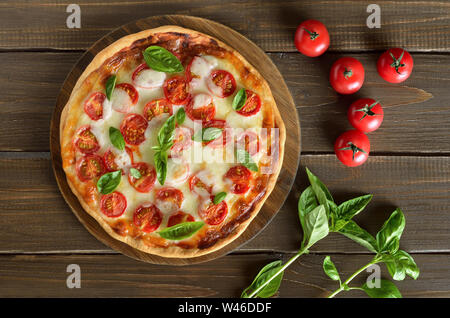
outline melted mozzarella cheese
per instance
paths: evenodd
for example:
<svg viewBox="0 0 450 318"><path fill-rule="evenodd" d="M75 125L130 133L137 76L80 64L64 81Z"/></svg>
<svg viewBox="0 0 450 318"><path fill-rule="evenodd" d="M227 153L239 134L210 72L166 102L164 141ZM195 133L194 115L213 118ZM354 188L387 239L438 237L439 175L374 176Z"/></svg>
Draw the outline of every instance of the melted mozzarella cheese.
<svg viewBox="0 0 450 318"><path fill-rule="evenodd" d="M139 87L144 88L157 88L162 86L166 78L166 74L163 72L156 71L151 69L143 69L139 74L134 80L135 84Z"/></svg>
<svg viewBox="0 0 450 318"><path fill-rule="evenodd" d="M196 109L204 107L209 105L212 103L212 99L211 95L202 93L198 94L193 97L193 109Z"/></svg>

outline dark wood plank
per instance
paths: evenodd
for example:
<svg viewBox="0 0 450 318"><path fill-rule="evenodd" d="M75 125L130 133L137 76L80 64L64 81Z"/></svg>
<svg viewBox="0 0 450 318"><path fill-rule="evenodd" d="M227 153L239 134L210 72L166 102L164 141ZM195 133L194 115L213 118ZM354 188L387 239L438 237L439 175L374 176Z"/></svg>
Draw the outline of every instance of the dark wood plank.
<svg viewBox="0 0 450 318"><path fill-rule="evenodd" d="M333 155L306 155L301 157L301 163L295 184L285 204L270 224L255 238L238 250L258 252L272 251L295 252L301 243L301 232L297 214L297 201L301 192L307 185L304 167L307 166L327 184L338 202L367 193L374 193L374 199L363 213L355 219L372 233L376 232L395 207L401 207L406 216L407 223L402 242L402 248L411 252L450 252L450 242L448 229L450 225L448 215L450 196L449 188L450 180L450 158L444 157L372 156L362 167L349 169L341 165ZM66 205L54 181L48 154L40 154L4 153L0 159L0 232L3 233L0 242L0 253L109 253L113 252L88 233ZM365 249L338 234L333 234L312 248L316 252L365 253Z"/></svg>
<svg viewBox="0 0 450 318"><path fill-rule="evenodd" d="M133 260L122 255L76 255L66 256L32 255L0 256L0 297L239 297L241 292L252 280L261 267L271 261L281 258L285 260L291 255L263 255L231 255L206 263L181 267L151 265ZM336 282L332 281L323 273L322 266L324 255L309 254L303 256L289 267L284 276L282 284L277 297L325 297L337 288ZM450 281L447 268L442 266L450 261L450 255L420 255L412 255L422 271L417 281L408 278L400 282L395 282L404 297L450 297L448 288ZM366 255L332 255L333 260L341 273L342 277L347 277L371 259ZM66 269L69 264L79 264L81 273L81 289L70 289L65 286L68 275ZM345 297L367 297L362 291L353 291L340 294ZM362 273L354 281L354 286L363 285L369 273ZM391 279L385 267L381 264L382 278Z"/></svg>
<svg viewBox="0 0 450 318"><path fill-rule="evenodd" d="M115 28L132 21L153 15L180 14L197 16L210 19L227 25L248 37L265 50L270 51L294 51L293 38L296 28L301 21L312 18L321 20L328 28L332 38L330 50L339 51L381 50L391 46L400 46L412 51L433 51L448 52L450 48L450 17L448 16L449 4L444 1L414 1L407 4L400 2L381 0L375 2L381 7L381 21L382 25L380 29L369 29L366 25L368 2L352 1L264 1L256 0L235 2L216 0L207 1L197 0L182 2L174 0L164 1L108 1L107 5L100 1L77 1L81 8L81 29L67 29L66 24L66 7L70 2L39 1L35 0L20 3L11 0L3 1L0 7L0 47L6 49L52 48L61 49L85 49L98 39Z"/></svg>
<svg viewBox="0 0 450 318"><path fill-rule="evenodd" d="M450 80L450 55L414 54L415 66L413 74L404 84L396 85L386 83L377 74L375 65L378 54L368 53L353 55L362 61L366 69L366 81L360 92L351 96L340 96L333 91L328 82L328 71L331 64L339 56L335 54L328 54L318 59L310 59L296 53L268 54L282 73L297 106L301 123L303 152L332 152L335 138L341 133L350 127L346 118L346 111L349 104L359 97L371 97L379 99L385 108L385 119L381 127L377 132L370 134L372 152L385 153L389 152L408 153L450 153L450 138L448 138L448 128L450 124L450 97L448 93L448 84ZM65 77L82 53L1 53L0 65L1 95L0 114L3 120L0 129L0 151L49 151L49 130L51 114L54 108L55 101Z"/></svg>

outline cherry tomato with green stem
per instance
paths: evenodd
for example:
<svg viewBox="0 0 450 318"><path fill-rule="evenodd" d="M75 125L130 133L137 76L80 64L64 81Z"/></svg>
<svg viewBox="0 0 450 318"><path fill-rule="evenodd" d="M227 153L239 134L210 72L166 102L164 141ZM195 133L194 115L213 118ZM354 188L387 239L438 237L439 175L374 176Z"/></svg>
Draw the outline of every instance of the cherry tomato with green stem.
<svg viewBox="0 0 450 318"><path fill-rule="evenodd" d="M385 80L391 83L399 83L405 81L411 74L413 67L413 60L411 56L407 51L400 48L391 48L383 53L379 58L377 62L377 70L380 76Z"/></svg>
<svg viewBox="0 0 450 318"><path fill-rule="evenodd" d="M357 59L350 57L343 57L334 62L331 68L329 78L331 84L335 91L341 94L352 94L358 91L361 87L363 85L365 73L363 65Z"/></svg>
<svg viewBox="0 0 450 318"><path fill-rule="evenodd" d="M354 128L360 131L365 132L372 132L378 129L382 122L384 117L384 113L382 107L379 102L373 99L369 98L361 98L352 103L348 110L347 116L349 121Z"/></svg>
<svg viewBox="0 0 450 318"><path fill-rule="evenodd" d="M370 142L367 136L363 133L357 130L349 130L340 135L337 139L334 146L334 150L337 157L343 164L347 166L352 167L358 166L364 163L367 159L369 155L370 149Z"/></svg>
<svg viewBox="0 0 450 318"><path fill-rule="evenodd" d="M312 57L316 57L322 55L328 48L330 43L330 39L329 34L324 24L319 21L315 20L306 20L301 23L296 30L294 42L296 47L298 51L307 56Z"/></svg>

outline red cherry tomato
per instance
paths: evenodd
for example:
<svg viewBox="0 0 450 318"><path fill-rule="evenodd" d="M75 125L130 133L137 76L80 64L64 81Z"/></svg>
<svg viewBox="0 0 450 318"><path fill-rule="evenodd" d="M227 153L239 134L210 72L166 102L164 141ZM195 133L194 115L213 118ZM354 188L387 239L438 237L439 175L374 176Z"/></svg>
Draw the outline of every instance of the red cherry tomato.
<svg viewBox="0 0 450 318"><path fill-rule="evenodd" d="M100 92L96 92L92 94L91 94L89 98L85 101L84 106L84 110L87 115L93 120L96 121L102 118L103 114L103 103L106 98L106 95Z"/></svg>
<svg viewBox="0 0 450 318"><path fill-rule="evenodd" d="M166 80L163 86L165 96L167 100L171 103L176 105L180 105L185 104L188 100L190 96L189 91L189 87L188 83L184 77L180 76L175 76Z"/></svg>
<svg viewBox="0 0 450 318"><path fill-rule="evenodd" d="M186 150L190 148L193 143L192 137L193 135L193 131L191 128L183 127L176 127L175 129L174 140L173 146L172 146L170 154L172 157L176 157L184 150Z"/></svg>
<svg viewBox="0 0 450 318"><path fill-rule="evenodd" d="M148 233L153 232L158 229L162 221L163 217L161 212L155 205L151 204L145 204L139 206L135 211L133 215L133 221L134 225L141 229L144 232Z"/></svg>
<svg viewBox="0 0 450 318"><path fill-rule="evenodd" d="M172 108L172 104L168 102L165 98L161 98L161 99L152 100L146 104L143 111L143 116L148 120L146 121L150 121L154 118L164 113L170 114L171 116L173 112Z"/></svg>
<svg viewBox="0 0 450 318"><path fill-rule="evenodd" d="M129 172L128 178L129 182L136 190L140 192L145 193L149 192L153 187L155 183L156 179L156 172L154 168L150 165L144 162L137 163L133 163L132 167L138 170L141 175L139 179L134 178Z"/></svg>
<svg viewBox="0 0 450 318"><path fill-rule="evenodd" d="M211 181L212 177L211 173L206 170L202 170L189 178L189 185L190 191L200 196L205 197L209 197L212 192L213 186L212 182Z"/></svg>
<svg viewBox="0 0 450 318"><path fill-rule="evenodd" d="M241 166L235 166L229 169L225 175L224 178L231 181L231 187L230 192L237 194L242 194L247 192L250 188L250 184L252 180L252 174L250 170L245 167L240 165Z"/></svg>
<svg viewBox="0 0 450 318"><path fill-rule="evenodd" d="M316 57L321 55L328 49L330 42L329 34L326 28L320 21L314 20L306 20L299 25L296 31L295 36L294 42L297 49L303 54L310 57Z"/></svg>
<svg viewBox="0 0 450 318"><path fill-rule="evenodd" d="M178 189L169 187L165 187L160 189L156 192L156 203L159 208L165 212L169 210L171 210L171 212L179 210L181 207L184 197L183 193ZM164 210L159 206L164 206Z"/></svg>
<svg viewBox="0 0 450 318"><path fill-rule="evenodd" d="M399 83L405 81L410 75L412 71L413 67L413 60L411 56L407 51L400 48L393 48L384 52L379 58L377 62L377 69L380 76L385 80L392 83Z"/></svg>
<svg viewBox="0 0 450 318"><path fill-rule="evenodd" d="M102 213L109 217L114 218L121 216L124 212L127 206L127 202L125 196L121 193L116 191L112 193L102 196L100 204Z"/></svg>
<svg viewBox="0 0 450 318"><path fill-rule="evenodd" d="M370 143L368 137L363 133L357 130L349 130L338 137L335 143L334 148L335 153L337 157L343 164L347 166L352 167L358 166L364 163L367 159L369 155L370 149Z"/></svg>
<svg viewBox="0 0 450 318"><path fill-rule="evenodd" d="M212 97L208 94L202 94L204 93L195 95L191 98L186 107L186 112L189 118L194 121L196 120L200 120L205 122L213 119L215 115L216 111L213 101Z"/></svg>
<svg viewBox="0 0 450 318"><path fill-rule="evenodd" d="M76 149L85 154L91 154L97 152L100 148L100 146L95 135L91 132L90 127L89 125L85 125L81 127L80 127L76 133L73 142L76 148Z"/></svg>
<svg viewBox="0 0 450 318"><path fill-rule="evenodd" d="M207 145L214 148L223 147L232 140L233 136L227 133L227 129L228 127L226 121L218 119L213 119L203 124L203 128L208 128L212 127L221 129L222 131L222 135L211 141L205 141L204 140L203 145Z"/></svg>
<svg viewBox="0 0 450 318"><path fill-rule="evenodd" d="M119 169L117 164L115 161L115 154L110 150L112 149L108 149L103 156L103 160L106 167L106 168L109 172L116 171Z"/></svg>
<svg viewBox="0 0 450 318"><path fill-rule="evenodd" d="M209 197L201 202L199 205L198 212L200 218L210 225L217 225L223 222L228 212L228 207L225 201L222 201L217 205L213 203L213 197Z"/></svg>
<svg viewBox="0 0 450 318"><path fill-rule="evenodd" d="M332 65L329 79L331 84L335 91L341 94L352 94L359 90L363 84L364 80L364 74L365 74L363 66L357 59L349 57L345 57L339 59Z"/></svg>
<svg viewBox="0 0 450 318"><path fill-rule="evenodd" d="M214 70L210 75L207 81L207 86L210 92L216 96L223 98L227 97L233 94L236 88L236 82L234 76L230 73L224 70Z"/></svg>
<svg viewBox="0 0 450 318"><path fill-rule="evenodd" d="M352 103L348 110L347 116L349 121L354 128L363 132L372 132L379 128L383 120L384 115L383 110L380 104L376 101L372 99L368 98L359 99Z"/></svg>
<svg viewBox="0 0 450 318"><path fill-rule="evenodd" d="M259 96L255 93L249 90L246 90L246 94L247 98L246 101L244 105L237 113L246 117L254 115L258 113L261 107L261 101Z"/></svg>
<svg viewBox="0 0 450 318"><path fill-rule="evenodd" d="M240 148L244 149L252 156L258 153L260 149L260 143L258 135L255 132L251 131L243 131L237 138L237 147L242 147Z"/></svg>
<svg viewBox="0 0 450 318"><path fill-rule="evenodd" d="M148 123L146 119L140 115L136 114L128 114L123 120L121 124L120 129L126 143L133 145L138 145L145 141L145 131L148 127Z"/></svg>
<svg viewBox="0 0 450 318"><path fill-rule="evenodd" d="M99 177L105 173L106 169L103 162L102 158L97 155L89 154L77 160L76 167L76 172L79 179L83 182L85 182L93 179Z"/></svg>
<svg viewBox="0 0 450 318"><path fill-rule="evenodd" d="M170 227L181 223L190 222L194 222L195 220L193 216L187 213L180 211L177 212L170 216L167 225L167 227Z"/></svg>

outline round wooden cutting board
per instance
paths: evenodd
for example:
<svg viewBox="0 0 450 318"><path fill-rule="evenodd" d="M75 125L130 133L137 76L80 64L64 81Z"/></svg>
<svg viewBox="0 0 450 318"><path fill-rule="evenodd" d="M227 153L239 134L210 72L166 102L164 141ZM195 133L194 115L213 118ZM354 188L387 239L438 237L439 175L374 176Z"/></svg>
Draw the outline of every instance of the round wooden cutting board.
<svg viewBox="0 0 450 318"><path fill-rule="evenodd" d="M90 233L106 245L130 257L146 262L158 264L185 265L212 260L231 252L257 235L270 221L282 206L289 193L297 172L300 154L300 127L297 112L291 95L280 73L269 57L258 47L252 42L237 32L221 24L205 19L187 16L175 15L165 15L146 18L125 25L113 31L95 43L79 60L66 78L58 97L51 124L50 140L53 168L60 191L73 212ZM76 81L97 53L112 43L124 36L148 29L159 27L165 25L176 25L201 32L219 39L241 53L260 73L268 82L286 127L286 141L283 165L275 187L258 214L245 231L235 240L221 249L212 253L192 258L166 258L146 253L136 249L111 237L82 207L78 200L69 187L63 170L60 152L60 119L61 113L68 100Z"/></svg>

